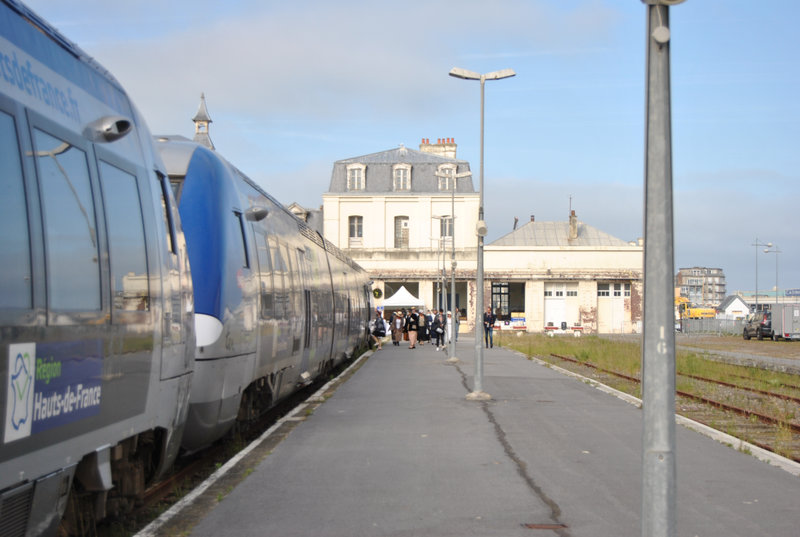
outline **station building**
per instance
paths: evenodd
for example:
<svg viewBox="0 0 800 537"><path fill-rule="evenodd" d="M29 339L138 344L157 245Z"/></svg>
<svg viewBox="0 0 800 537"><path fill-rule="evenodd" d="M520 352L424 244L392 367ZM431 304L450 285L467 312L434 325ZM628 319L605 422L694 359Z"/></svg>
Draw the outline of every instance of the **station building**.
<svg viewBox="0 0 800 537"><path fill-rule="evenodd" d="M446 137L435 142L423 138L418 150L403 147L334 162L329 191L323 194L323 235L371 273L377 306L403 286L430 308L454 309L450 298L450 270L455 260L455 306L462 316L461 331L474 329L475 323L478 194L473 185L469 162L457 159L455 140ZM484 246L484 298L497 312L501 329L535 332L573 330L585 333L629 333L641 331L642 307L643 241L626 242L578 220L574 210L561 222L530 222ZM443 283L447 294L440 294Z"/></svg>

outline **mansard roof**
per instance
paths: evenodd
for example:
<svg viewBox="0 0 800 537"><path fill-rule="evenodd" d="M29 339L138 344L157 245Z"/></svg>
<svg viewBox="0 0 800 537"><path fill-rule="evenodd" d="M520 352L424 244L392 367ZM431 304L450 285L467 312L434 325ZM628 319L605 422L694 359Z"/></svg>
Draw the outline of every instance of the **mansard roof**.
<svg viewBox="0 0 800 537"><path fill-rule="evenodd" d="M407 148L401 145L399 148L341 160L334 162L329 193L363 195L368 194L404 195L424 193L444 193L438 189L439 179L434 175L442 164L452 164L456 166L456 173L470 172L469 161L444 157L430 153ZM411 191L394 192L392 171L395 164L407 164L411 166ZM351 192L347 189L347 167L352 164L360 164L365 166L365 189ZM458 179L456 193L474 193L473 178L469 176Z"/></svg>

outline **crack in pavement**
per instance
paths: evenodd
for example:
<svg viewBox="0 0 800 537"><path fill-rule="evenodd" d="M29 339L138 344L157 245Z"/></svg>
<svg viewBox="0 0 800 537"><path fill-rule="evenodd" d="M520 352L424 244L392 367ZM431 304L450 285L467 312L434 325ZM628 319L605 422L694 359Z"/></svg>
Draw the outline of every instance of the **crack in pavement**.
<svg viewBox="0 0 800 537"><path fill-rule="evenodd" d="M515 452L504 430L497 420L491 409L490 401L481 401L480 404L489 421L494 428L496 437L499 442L502 446L506 454L516 466L517 471L529 488L543 503L551 509L550 518L556 525L564 525L564 528L551 528L555 533L561 537L570 537L570 532L566 529L567 527L560 519L562 512L560 506L544 492L540 486L538 486L532 476L527 472L527 465ZM468 394L471 391L467 382L467 376L458 364L453 364L461 376L462 384Z"/></svg>

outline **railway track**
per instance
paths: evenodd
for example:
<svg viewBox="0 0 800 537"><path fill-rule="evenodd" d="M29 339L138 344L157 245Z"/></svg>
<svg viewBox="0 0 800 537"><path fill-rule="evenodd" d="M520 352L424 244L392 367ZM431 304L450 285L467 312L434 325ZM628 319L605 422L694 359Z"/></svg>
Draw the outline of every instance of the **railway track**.
<svg viewBox="0 0 800 537"><path fill-rule="evenodd" d="M787 421L750 408L745 408L703 395L682 390L676 390L677 397L702 405L699 408L677 402L682 414L713 428L723 430L762 448L781 454L800 463L800 425L792 421ZM787 402L800 408L800 398L695 375L677 374L682 377L746 394L746 399L757 398L773 398ZM603 368L589 362L579 360L573 357L550 353L557 359L583 366L603 374L612 376L637 385L641 385L641 378ZM790 442L792 446L788 453L786 449L779 450L769 441L764 439L775 435L775 431L789 431L792 437ZM728 413L740 417L732 422L724 417ZM709 414L703 407L709 407L722 412Z"/></svg>

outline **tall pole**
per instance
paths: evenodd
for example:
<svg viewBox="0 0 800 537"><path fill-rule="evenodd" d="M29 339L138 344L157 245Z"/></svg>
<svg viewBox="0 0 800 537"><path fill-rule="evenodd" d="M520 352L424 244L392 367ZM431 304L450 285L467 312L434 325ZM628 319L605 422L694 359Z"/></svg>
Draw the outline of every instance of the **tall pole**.
<svg viewBox="0 0 800 537"><path fill-rule="evenodd" d="M671 131L669 39L669 4L674 4L676 0L641 0L648 5L646 99L644 299L644 324L642 370L643 428L642 537L674 537L676 533L675 391L675 342L673 321L674 268Z"/></svg>
<svg viewBox="0 0 800 537"><path fill-rule="evenodd" d="M487 399L491 398L483 390L483 356L482 333L482 318L484 307L484 234L478 229L477 236L477 257L475 335L474 349L475 353L475 367L473 393L469 395L476 399ZM481 74L480 81L480 144L479 177L479 211L478 216L479 228L484 219L484 110L485 76Z"/></svg>
<svg viewBox="0 0 800 537"><path fill-rule="evenodd" d="M448 362L454 362L458 361L455 355L456 338L458 328L456 320L458 315L456 306L455 291L455 272L456 268L455 253L455 220L454 199L458 175L455 169L452 178L453 182L451 190L451 291L450 295L451 331L449 334L448 357Z"/></svg>
<svg viewBox="0 0 800 537"><path fill-rule="evenodd" d="M448 346L448 358L445 362L456 363L460 360L455 356L456 349L455 332L457 329L455 321L456 312L455 283L455 272L457 265L455 258L455 206L454 202L458 179L471 176L471 171L457 173L457 168L451 173L435 172L434 175L441 178L447 178L448 181L452 181L451 192L451 213L450 217L451 227L451 287L450 300L451 322L451 329L454 333L450 333L450 343Z"/></svg>
<svg viewBox="0 0 800 537"><path fill-rule="evenodd" d="M763 246L764 247L770 248L774 245L770 242L764 243L760 242L758 238L756 238L754 243L750 246L755 246L755 252L756 256L755 261L755 305L753 313L758 313L758 258L759 248Z"/></svg>
<svg viewBox="0 0 800 537"><path fill-rule="evenodd" d="M487 400L492 397L483 391L483 364L482 329L482 318L484 306L484 237L487 232L484 216L484 104L485 80L497 80L515 76L515 72L511 69L507 69L481 74L454 67L449 74L454 77L480 81L480 165L479 192L479 205L478 222L476 232L478 240L477 253L476 297L475 334L475 368L473 392L467 395L468 400Z"/></svg>
<svg viewBox="0 0 800 537"><path fill-rule="evenodd" d="M773 339L777 340L774 335L775 333L776 321L775 314L777 313L778 303L778 254L781 253L777 244L776 244L764 249L764 253L775 253L776 264L775 265L776 269L775 300L775 308L771 317L772 328L773 332Z"/></svg>

